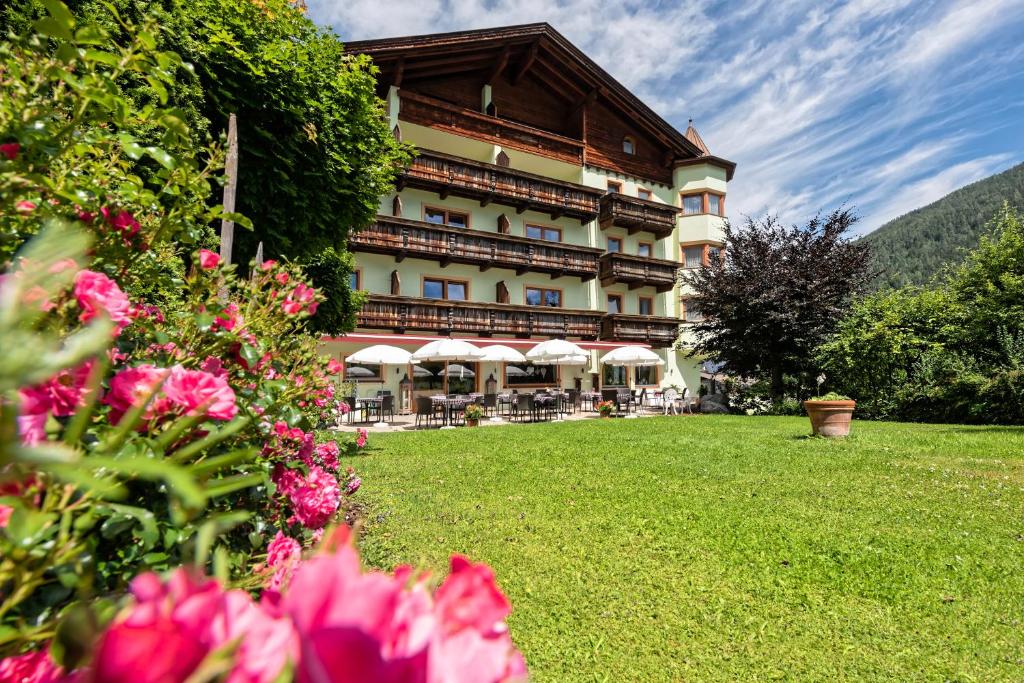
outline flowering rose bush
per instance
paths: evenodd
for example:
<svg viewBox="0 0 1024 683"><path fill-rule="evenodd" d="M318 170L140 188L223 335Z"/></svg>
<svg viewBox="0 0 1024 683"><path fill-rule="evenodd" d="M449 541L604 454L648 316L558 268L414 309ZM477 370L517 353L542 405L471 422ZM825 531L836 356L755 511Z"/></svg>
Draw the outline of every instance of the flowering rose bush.
<svg viewBox="0 0 1024 683"><path fill-rule="evenodd" d="M523 672L503 623L508 607L487 569L456 558L451 576L431 599L424 576L362 574L354 550L336 537L325 552L303 562L303 551L319 543L328 526L350 520L349 500L362 481L342 460L367 445L365 430L352 441L316 442L313 429L337 418L336 362L323 359L305 325L323 298L295 266L270 261L255 265L247 278L200 243L212 243L207 225L223 213L206 207L220 151L195 148L179 117L161 101L140 104L123 96L118 83L138 77L157 88L184 68L175 56L152 51L151 27L124 26L132 44L115 48L96 27L76 26L63 4L49 0L39 35L0 44L0 265L0 517L0 681L26 681L347 680L499 681ZM133 598L118 612L129 584ZM247 591L264 592L259 603Z"/></svg>

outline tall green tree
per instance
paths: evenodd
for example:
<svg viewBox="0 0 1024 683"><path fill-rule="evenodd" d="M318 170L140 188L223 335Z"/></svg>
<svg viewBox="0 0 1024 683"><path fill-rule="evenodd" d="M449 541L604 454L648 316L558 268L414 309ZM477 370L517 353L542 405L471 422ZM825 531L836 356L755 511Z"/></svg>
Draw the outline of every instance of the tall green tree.
<svg viewBox="0 0 1024 683"><path fill-rule="evenodd" d="M850 242L849 233L857 218L848 210L837 210L824 217L816 217L803 226L785 227L773 216L757 221L749 219L741 228L725 225L724 258L714 260L681 276L681 284L692 291L689 301L701 311L704 319L691 325L695 340L690 354L725 363L725 371L742 376L770 379L773 398L780 399L784 392L784 376L816 372L813 351L834 329L855 294L868 283L870 254L866 245Z"/></svg>

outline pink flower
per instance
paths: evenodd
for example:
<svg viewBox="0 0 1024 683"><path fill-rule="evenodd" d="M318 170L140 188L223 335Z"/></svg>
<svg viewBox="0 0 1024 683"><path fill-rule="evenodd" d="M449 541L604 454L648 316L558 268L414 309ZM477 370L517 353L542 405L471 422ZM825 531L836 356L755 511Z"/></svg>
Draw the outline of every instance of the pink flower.
<svg viewBox="0 0 1024 683"><path fill-rule="evenodd" d="M14 161L20 153L20 144L16 142L6 143L0 144L0 153L10 161Z"/></svg>
<svg viewBox="0 0 1024 683"><path fill-rule="evenodd" d="M219 316L217 316L211 326L211 329L215 330L219 328L229 331L233 330L241 321L238 306L232 302L227 305Z"/></svg>
<svg viewBox="0 0 1024 683"><path fill-rule="evenodd" d="M288 494L294 513L295 519L308 529L316 529L325 526L338 509L340 501L340 491L336 478L319 467L314 465L309 468L309 474L305 479L301 479L297 486Z"/></svg>
<svg viewBox="0 0 1024 683"><path fill-rule="evenodd" d="M297 644L288 621L253 603L244 591L225 591L214 581L191 575L184 569L177 569L165 585L155 574L142 574L131 583L136 602L118 617L102 637L96 650L91 670L86 673L86 680L98 683L166 683L186 681L208 654L235 641L239 641L234 666L225 679L230 683L268 683L276 679L289 659L297 655Z"/></svg>
<svg viewBox="0 0 1024 683"><path fill-rule="evenodd" d="M359 428L357 431L357 438L355 443L358 448L362 448L366 445L368 438L368 434L367 430L363 428Z"/></svg>
<svg viewBox="0 0 1024 683"><path fill-rule="evenodd" d="M274 260L270 259L263 262L260 267L264 271L268 271L274 268L278 263Z"/></svg>
<svg viewBox="0 0 1024 683"><path fill-rule="evenodd" d="M57 683L67 680L63 675L61 667L54 663L47 649L10 657L0 661L0 683Z"/></svg>
<svg viewBox="0 0 1024 683"><path fill-rule="evenodd" d="M85 402L86 384L94 364L94 360L89 360L74 369L63 370L41 384L25 388L20 391L23 415L44 415L49 412L60 417L73 415Z"/></svg>
<svg viewBox="0 0 1024 683"><path fill-rule="evenodd" d="M131 213L123 210L114 213L109 207L101 207L100 212L104 218L112 227L121 232L124 237L131 237L135 235L139 232L141 226Z"/></svg>
<svg viewBox="0 0 1024 683"><path fill-rule="evenodd" d="M203 362L200 368L206 372L222 378L228 378L228 373L224 366L222 359L215 356L208 356Z"/></svg>
<svg viewBox="0 0 1024 683"><path fill-rule="evenodd" d="M347 482L345 491L346 495L350 496L355 494L361 486L361 479L356 476L350 476Z"/></svg>
<svg viewBox="0 0 1024 683"><path fill-rule="evenodd" d="M316 302L313 300L315 296L315 290L300 282L286 297L282 304L282 308L287 315L296 315L308 306L311 308L310 313L314 313L316 309Z"/></svg>
<svg viewBox="0 0 1024 683"><path fill-rule="evenodd" d="M294 539L284 535L279 531L268 546L267 555L267 566L275 570L268 585L269 589L279 591L289 583L293 570L301 558L301 545Z"/></svg>
<svg viewBox="0 0 1024 683"><path fill-rule="evenodd" d="M15 203L15 210L20 213L29 213L35 210L37 206L34 202L23 200Z"/></svg>
<svg viewBox="0 0 1024 683"><path fill-rule="evenodd" d="M46 440L45 426L48 414L44 412L39 414L23 414L18 416L18 431L22 444L28 446L34 446Z"/></svg>
<svg viewBox="0 0 1024 683"><path fill-rule="evenodd" d="M337 360L332 358L328 361L327 368L327 372L332 375L342 374L341 373L343 370L343 365Z"/></svg>
<svg viewBox="0 0 1024 683"><path fill-rule="evenodd" d="M78 319L84 323L94 319L97 315L106 314L117 326L118 332L132 322L131 312L132 308L128 298L115 282L102 273L82 269L75 277L74 294L81 312Z"/></svg>
<svg viewBox="0 0 1024 683"><path fill-rule="evenodd" d="M124 414L145 401L159 384L168 376L169 370L149 364L123 369L111 378L109 391L103 402L111 407L110 419L115 424L119 423ZM143 415L144 419L148 421L165 413L171 408L166 398L153 398Z"/></svg>
<svg viewBox="0 0 1024 683"><path fill-rule="evenodd" d="M92 224L96 217L96 214L83 209L78 209L77 214L78 219L83 222L87 224Z"/></svg>
<svg viewBox="0 0 1024 683"><path fill-rule="evenodd" d="M338 469L339 461L338 461L340 450L335 440L318 444L315 448L315 453L320 460L324 467L334 470Z"/></svg>
<svg viewBox="0 0 1024 683"><path fill-rule="evenodd" d="M287 272L281 272L274 276L274 278L278 283L282 285L286 284L289 280L289 276Z"/></svg>
<svg viewBox="0 0 1024 683"><path fill-rule="evenodd" d="M205 270L211 270L215 268L220 264L221 258L218 254L206 249L201 249L199 253L199 260L201 268Z"/></svg>
<svg viewBox="0 0 1024 683"><path fill-rule="evenodd" d="M171 402L180 408L188 415L195 415L204 412L211 418L221 420L232 420L237 413L235 395L225 378L200 370L188 370L179 365L171 368L169 376L163 387L164 393Z"/></svg>

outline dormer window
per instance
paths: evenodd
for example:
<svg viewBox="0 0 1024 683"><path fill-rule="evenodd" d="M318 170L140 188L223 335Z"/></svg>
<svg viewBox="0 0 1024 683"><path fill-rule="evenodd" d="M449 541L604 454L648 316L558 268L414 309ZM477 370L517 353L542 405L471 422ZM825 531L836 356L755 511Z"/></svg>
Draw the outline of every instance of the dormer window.
<svg viewBox="0 0 1024 683"><path fill-rule="evenodd" d="M636 154L636 147L634 138L630 136L623 137L622 147L625 154L632 155Z"/></svg>

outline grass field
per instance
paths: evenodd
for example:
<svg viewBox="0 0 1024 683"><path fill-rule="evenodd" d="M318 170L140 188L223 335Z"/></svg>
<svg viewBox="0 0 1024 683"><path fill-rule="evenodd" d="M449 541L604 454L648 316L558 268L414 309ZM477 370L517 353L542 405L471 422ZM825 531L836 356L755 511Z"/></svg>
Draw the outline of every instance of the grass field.
<svg viewBox="0 0 1024 683"><path fill-rule="evenodd" d="M359 497L368 507L363 553L367 563L387 569L403 562L444 572L449 552L460 552L492 565L512 602L511 633L527 658L533 681L825 680L1024 680L1024 429L857 422L847 442L807 438L806 418L699 417L583 422L372 435L368 453L350 460L365 480Z"/></svg>

